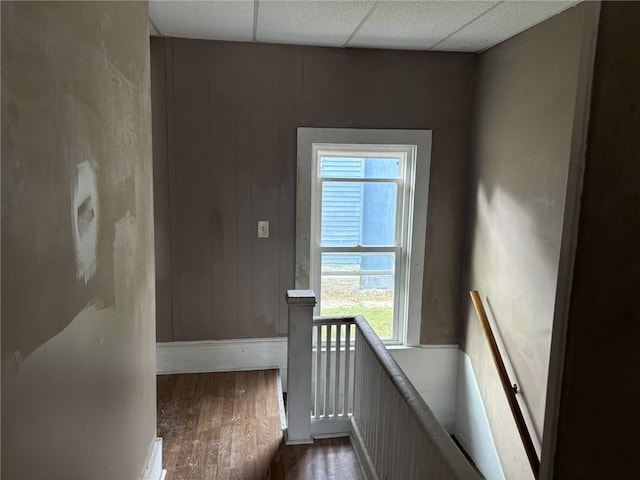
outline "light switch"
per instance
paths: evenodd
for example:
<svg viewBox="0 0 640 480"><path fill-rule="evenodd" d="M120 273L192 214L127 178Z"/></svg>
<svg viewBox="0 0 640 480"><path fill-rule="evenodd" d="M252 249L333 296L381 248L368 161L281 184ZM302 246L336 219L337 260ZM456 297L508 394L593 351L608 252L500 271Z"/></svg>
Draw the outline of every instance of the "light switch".
<svg viewBox="0 0 640 480"><path fill-rule="evenodd" d="M259 221L258 222L258 238L268 238L269 236L269 221L263 220Z"/></svg>

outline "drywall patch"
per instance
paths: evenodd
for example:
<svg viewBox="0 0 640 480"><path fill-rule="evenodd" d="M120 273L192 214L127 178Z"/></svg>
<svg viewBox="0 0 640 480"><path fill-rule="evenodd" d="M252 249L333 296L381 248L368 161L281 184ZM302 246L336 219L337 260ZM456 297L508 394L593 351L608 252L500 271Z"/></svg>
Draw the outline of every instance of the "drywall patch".
<svg viewBox="0 0 640 480"><path fill-rule="evenodd" d="M97 244L99 224L99 201L95 169L89 161L85 161L77 165L76 180L73 185L72 200L72 224L75 254L77 278L82 278L86 284L95 274L97 267Z"/></svg>

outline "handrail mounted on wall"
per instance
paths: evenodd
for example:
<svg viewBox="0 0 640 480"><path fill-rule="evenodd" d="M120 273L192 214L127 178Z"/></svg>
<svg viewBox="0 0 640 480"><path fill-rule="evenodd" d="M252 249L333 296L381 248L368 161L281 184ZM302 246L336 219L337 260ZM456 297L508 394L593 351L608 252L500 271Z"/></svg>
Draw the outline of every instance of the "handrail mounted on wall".
<svg viewBox="0 0 640 480"><path fill-rule="evenodd" d="M469 293L484 333L489 345L490 350L499 375L500 380L507 399L523 444L532 470L535 478L538 478L540 463L529 431L526 424L523 414L516 398L516 389L510 380L499 350L481 299L479 294L475 289Z"/></svg>

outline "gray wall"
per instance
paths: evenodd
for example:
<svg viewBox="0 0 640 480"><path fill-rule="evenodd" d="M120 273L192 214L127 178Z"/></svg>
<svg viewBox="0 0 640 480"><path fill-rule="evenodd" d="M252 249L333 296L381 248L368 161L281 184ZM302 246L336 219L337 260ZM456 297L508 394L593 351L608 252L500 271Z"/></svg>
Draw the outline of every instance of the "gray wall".
<svg viewBox="0 0 640 480"><path fill-rule="evenodd" d="M49 3L2 3L2 467L5 479L131 480L140 479L155 435L154 269L149 51L147 4L123 2Z"/></svg>
<svg viewBox="0 0 640 480"><path fill-rule="evenodd" d="M591 5L579 5L481 54L479 59L472 145L472 174L469 186L469 215L466 239L464 286L462 301L462 346L471 358L506 478L530 478L529 466L477 318L471 307L468 291L475 288L480 292L490 318L494 320L514 369L523 398L532 416L536 433L541 439L558 274L574 123L580 125L582 120L574 117L579 89L585 80L580 74L585 24Z"/></svg>
<svg viewBox="0 0 640 480"><path fill-rule="evenodd" d="M583 190L576 256L568 320L564 370L558 415L557 447L553 473L556 480L617 478L621 479L640 478L637 432L640 427L640 417L637 412L640 401L640 388L637 381L640 362L640 311L638 307L638 288L640 284L640 138L640 60L637 47L640 43L640 32L637 21L640 16L640 2L602 2L598 34Z"/></svg>
<svg viewBox="0 0 640 480"><path fill-rule="evenodd" d="M434 129L431 173L421 338L422 343L456 343L459 301L465 183L475 60L475 55L319 48L154 38L152 44L154 107L154 157L156 201L158 341L169 341L279 336L286 334L286 307L283 293L294 285L296 126L329 127ZM270 220L270 239L256 239L256 220Z"/></svg>

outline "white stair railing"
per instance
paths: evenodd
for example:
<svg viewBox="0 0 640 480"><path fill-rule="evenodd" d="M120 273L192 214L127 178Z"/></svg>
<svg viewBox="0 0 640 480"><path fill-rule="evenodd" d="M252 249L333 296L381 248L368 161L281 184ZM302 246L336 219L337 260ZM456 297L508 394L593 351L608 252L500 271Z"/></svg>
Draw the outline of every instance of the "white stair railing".
<svg viewBox="0 0 640 480"><path fill-rule="evenodd" d="M311 429L313 437L349 435L351 431L351 417L353 409L354 376L353 372L354 334L355 328L353 318L346 318L320 317L313 320L312 396Z"/></svg>
<svg viewBox="0 0 640 480"><path fill-rule="evenodd" d="M370 326L361 315L355 316L356 337L355 369L356 373L354 406L352 420L353 442L369 478L391 479L478 480L483 478L471 465L458 448Z"/></svg>
<svg viewBox="0 0 640 480"><path fill-rule="evenodd" d="M289 308L287 432L287 443L311 443L314 437L333 437L349 435L367 476L372 479L479 480L483 477L472 467L434 415L363 316L347 317L313 318L312 310L316 302L312 290L292 290L287 293Z"/></svg>

